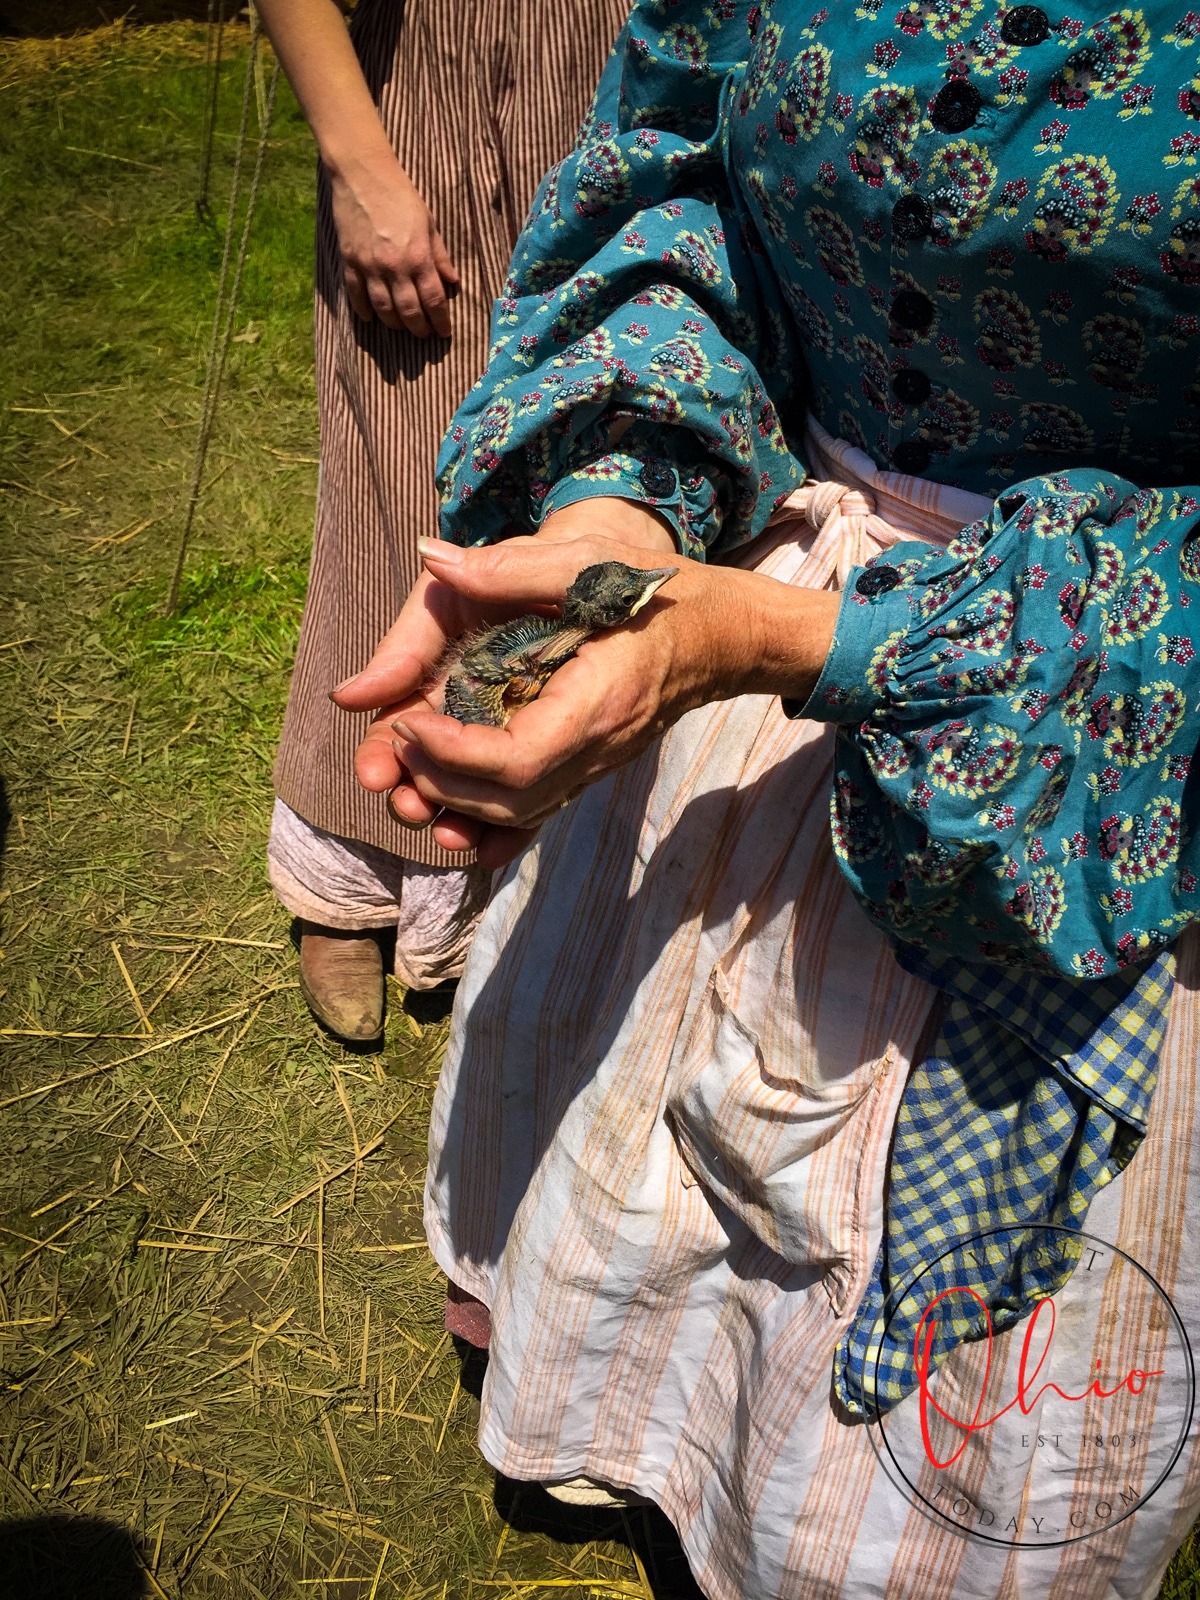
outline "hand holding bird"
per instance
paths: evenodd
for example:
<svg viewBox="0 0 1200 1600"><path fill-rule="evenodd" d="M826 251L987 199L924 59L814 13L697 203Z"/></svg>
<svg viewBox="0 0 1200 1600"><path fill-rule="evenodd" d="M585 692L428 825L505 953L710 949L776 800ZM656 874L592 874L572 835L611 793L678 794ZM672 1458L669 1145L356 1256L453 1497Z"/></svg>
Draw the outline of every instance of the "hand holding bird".
<svg viewBox="0 0 1200 1600"><path fill-rule="evenodd" d="M820 673L840 602L835 593L796 589L759 574L676 557L647 605L644 600L628 625L591 630L566 664L500 675L505 692L521 696L521 705L500 703L500 721L470 724L436 712L433 688L490 635L486 674L466 671L461 692L473 700L482 686L472 678L492 674L497 635L538 653L548 622L556 637L569 626L564 600L583 569L616 563L640 575L662 577L669 542L661 523L628 502L597 497L549 517L540 534L470 551L433 540L422 545L426 570L367 669L332 692L346 710L378 710L355 758L359 782L370 791L388 793L392 815L409 827L430 827L436 843L449 850L477 849L480 863L495 868L515 856L564 801L636 756L692 707L745 692L806 698ZM446 663L447 647L468 632L475 637ZM510 639L524 622L538 638ZM563 606L561 619L545 615L549 606ZM645 528L631 522L631 512L646 518Z"/></svg>
<svg viewBox="0 0 1200 1600"><path fill-rule="evenodd" d="M533 612L457 640L446 653L425 696L430 699L441 688L443 713L465 724L505 727L513 714L536 698L553 672L573 657L582 644L598 631L619 626L636 615L679 568L638 569L616 560L586 566L567 589L561 617L555 620Z"/></svg>

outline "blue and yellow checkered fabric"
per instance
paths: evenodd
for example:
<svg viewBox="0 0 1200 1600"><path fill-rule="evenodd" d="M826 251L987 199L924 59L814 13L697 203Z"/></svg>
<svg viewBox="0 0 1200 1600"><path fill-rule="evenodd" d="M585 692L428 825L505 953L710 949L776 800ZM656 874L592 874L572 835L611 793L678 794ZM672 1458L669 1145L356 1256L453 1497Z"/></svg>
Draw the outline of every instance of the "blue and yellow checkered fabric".
<svg viewBox="0 0 1200 1600"><path fill-rule="evenodd" d="M947 1002L939 1036L928 1056L913 1069L897 1118L884 1234L871 1283L835 1356L835 1388L848 1409L859 1414L889 1409L917 1385L913 1347L920 1316L939 1293L963 1286L964 1261L971 1262L968 1284L988 1306L995 1331L1009 1327L1068 1280L1078 1254L1011 1248L958 1251L941 1264L945 1252L998 1228L1082 1227L1093 1195L1128 1163L1143 1138L1174 985L1174 952L1099 982L1011 972L900 950L902 963L946 992ZM932 1352L935 1366L960 1342L985 1334L981 1313L944 1317ZM969 1303L957 1296L945 1310ZM920 1276L917 1293L906 1290Z"/></svg>

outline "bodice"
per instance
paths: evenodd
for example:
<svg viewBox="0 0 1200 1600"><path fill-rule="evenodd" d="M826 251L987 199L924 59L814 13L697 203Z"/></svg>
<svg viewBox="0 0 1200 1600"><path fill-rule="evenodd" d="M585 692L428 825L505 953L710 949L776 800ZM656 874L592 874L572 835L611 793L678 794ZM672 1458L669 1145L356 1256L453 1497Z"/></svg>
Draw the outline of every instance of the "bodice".
<svg viewBox="0 0 1200 1600"><path fill-rule="evenodd" d="M876 462L990 494L1032 473L1092 463L1156 485L1195 480L1200 462L1200 142L1199 15L1156 6L1093 17L973 0L838 0L811 14L811 0L778 0L752 18L752 54L728 80L722 112L730 177L755 266L771 274L801 331L811 368L814 411L828 430L864 448Z"/></svg>

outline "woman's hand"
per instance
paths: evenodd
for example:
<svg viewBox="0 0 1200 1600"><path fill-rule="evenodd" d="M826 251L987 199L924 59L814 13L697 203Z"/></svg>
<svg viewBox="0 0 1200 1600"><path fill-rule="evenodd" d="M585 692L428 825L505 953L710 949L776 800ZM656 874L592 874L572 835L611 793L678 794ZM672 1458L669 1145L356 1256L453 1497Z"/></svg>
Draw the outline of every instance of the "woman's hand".
<svg viewBox="0 0 1200 1600"><path fill-rule="evenodd" d="M382 705L357 753L355 767L358 780L368 790L388 793L392 815L405 826L423 829L436 819L434 836L444 848L461 851L475 847L484 829L482 823L422 799L397 754L397 736L392 725L401 711L426 704L419 692L432 675L448 644L466 633L522 614L538 601L517 592L496 604L480 603L437 580L429 570L415 584L396 623L381 642L365 671L332 692L335 702L349 710L370 710ZM546 519L535 539L511 539L505 548L534 544L556 544L588 538L599 527L606 535L638 549L635 565L650 567L663 564L662 556L675 553L674 539L667 523L657 512L620 498L602 497L568 507ZM560 602L568 584L588 562L577 554L568 562L569 576L552 599ZM455 548L432 540L428 546L435 554ZM529 835L514 835L511 852L515 854Z"/></svg>
<svg viewBox="0 0 1200 1600"><path fill-rule="evenodd" d="M437 842L452 851L476 846L482 865L497 867L520 851L541 822L590 783L635 757L688 709L746 691L806 696L814 684L831 639L839 596L789 588L766 577L672 557L678 571L632 622L585 642L576 657L553 675L538 699L516 713L504 729L463 725L437 714L416 692L453 629L465 621L481 622L560 602L582 567L613 558L634 566L665 565L658 551L587 535L510 541L486 550L468 551L434 541L423 547L427 571L364 675L336 691L336 701L351 710L392 701L361 746L355 768L365 788L392 791L393 813L411 825L429 825ZM591 501L571 510L604 524L604 508L624 502Z"/></svg>
<svg viewBox="0 0 1200 1600"><path fill-rule="evenodd" d="M434 837L447 850L473 849L482 829L474 819L456 817L420 797L398 755L394 721L420 708L429 709L422 692L450 643L463 635L518 616L529 607L517 600L495 605L477 603L425 571L413 586L398 619L381 642L364 671L336 688L330 697L346 710L378 710L355 756L355 773L360 784L369 791L387 793L389 808L397 821L409 828L422 829L438 818Z"/></svg>
<svg viewBox="0 0 1200 1600"><path fill-rule="evenodd" d="M348 299L355 313L366 321L376 314L388 327L403 328L423 339L431 329L445 339L451 334L447 300L458 290L459 278L426 205L397 160L385 134L336 0L260 0L258 11L315 136L331 181L334 222L343 259Z"/></svg>
<svg viewBox="0 0 1200 1600"><path fill-rule="evenodd" d="M431 330L444 339L451 333L448 299L458 291L459 278L428 208L389 148L363 159L348 160L330 171L334 223L343 260L347 296L354 312L365 321L376 315L386 324L424 339Z"/></svg>

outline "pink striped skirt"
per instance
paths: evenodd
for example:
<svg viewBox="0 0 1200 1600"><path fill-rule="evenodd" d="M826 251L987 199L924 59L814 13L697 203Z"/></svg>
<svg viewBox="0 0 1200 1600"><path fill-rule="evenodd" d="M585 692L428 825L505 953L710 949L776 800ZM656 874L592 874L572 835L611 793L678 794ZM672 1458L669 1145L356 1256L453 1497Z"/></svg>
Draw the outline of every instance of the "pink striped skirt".
<svg viewBox="0 0 1200 1600"><path fill-rule="evenodd" d="M425 1226L436 1258L456 1285L491 1309L492 1335L479 1438L486 1458L513 1478L556 1481L583 1475L653 1498L677 1527L698 1581L712 1600L1095 1600L1154 1596L1166 1562L1200 1510L1200 1457L1194 1427L1172 1477L1133 1517L1087 1543L1019 1552L970 1543L912 1507L880 1469L865 1432L831 1405L831 1356L866 1286L881 1236L890 1135L908 1071L932 1014L934 991L901 970L844 885L829 840L832 728L785 719L775 699L747 697L691 712L640 760L593 788L551 822L500 882L467 962L432 1120ZM1178 988L1147 1140L1131 1166L1095 1200L1087 1227L1132 1253L1171 1294L1187 1326L1200 1330L1200 1264L1185 1227L1200 1198L1195 1075L1200 1010L1200 937L1180 940ZM837 588L852 567L902 537L945 541L989 506L977 497L878 470L859 451L814 429L809 457L825 480L804 486L742 560L784 583ZM1023 1457L991 1466L1036 1491L1035 1464Z"/></svg>

